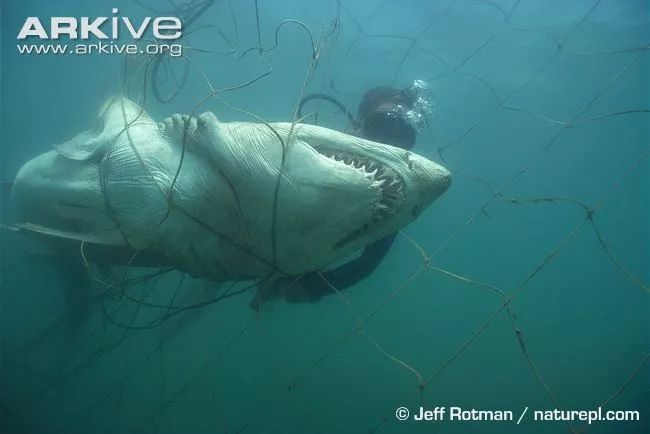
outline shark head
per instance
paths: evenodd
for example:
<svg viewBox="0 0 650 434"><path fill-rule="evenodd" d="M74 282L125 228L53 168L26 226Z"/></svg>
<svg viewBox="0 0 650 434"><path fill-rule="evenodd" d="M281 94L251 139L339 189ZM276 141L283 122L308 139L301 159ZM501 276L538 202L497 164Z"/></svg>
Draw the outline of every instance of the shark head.
<svg viewBox="0 0 650 434"><path fill-rule="evenodd" d="M125 98L111 98L100 111L95 127L24 164L14 182L13 203L22 210L20 224L32 224L57 236L113 245L122 244L134 249L151 251L183 271L214 280L243 280L276 274L295 275L317 270L409 224L450 186L451 176L445 168L411 152L313 125L284 123L220 122L211 111L197 116L174 115L157 123L139 106Z"/></svg>
<svg viewBox="0 0 650 434"><path fill-rule="evenodd" d="M221 170L236 194L243 214L256 217L251 226L263 230L257 236L270 242L266 252L282 272L292 274L318 269L398 230L410 223L451 185L451 173L441 165L404 149L382 144L314 125L282 123L263 124L237 123L219 123L211 112L199 116L202 143L209 143Z"/></svg>

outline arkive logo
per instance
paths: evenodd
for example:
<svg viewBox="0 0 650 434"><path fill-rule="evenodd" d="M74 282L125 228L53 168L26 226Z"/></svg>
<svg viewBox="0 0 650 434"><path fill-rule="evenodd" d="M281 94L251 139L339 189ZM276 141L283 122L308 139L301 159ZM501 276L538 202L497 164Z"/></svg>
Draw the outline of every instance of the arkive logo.
<svg viewBox="0 0 650 434"><path fill-rule="evenodd" d="M113 17L98 17L94 18L84 17L50 17L49 26L45 27L38 17L27 17L17 37L18 41L33 37L43 40L56 40L63 36L71 40L87 40L91 38L116 40L122 36L129 35L134 39L139 41L150 29L154 38L164 40L171 40L178 39L182 34L182 24L180 19L176 17L144 17L141 21L137 20L133 21L128 17L118 16L118 8L112 8Z"/></svg>

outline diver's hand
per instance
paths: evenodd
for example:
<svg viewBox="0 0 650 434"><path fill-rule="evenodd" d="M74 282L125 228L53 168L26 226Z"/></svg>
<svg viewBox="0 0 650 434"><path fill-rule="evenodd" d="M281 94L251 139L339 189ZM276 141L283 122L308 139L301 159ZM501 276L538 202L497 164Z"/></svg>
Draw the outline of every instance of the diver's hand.
<svg viewBox="0 0 650 434"><path fill-rule="evenodd" d="M279 278L260 282L257 286L255 294L249 305L252 310L259 311L265 303L280 298L286 298L285 296L286 290L296 284L297 277L286 277L284 278Z"/></svg>
<svg viewBox="0 0 650 434"><path fill-rule="evenodd" d="M277 299L283 299L290 303L314 303L320 300L324 296L334 292L318 273L314 272L299 276L286 277L278 279L258 285L256 294L249 304L250 308L258 312L266 302Z"/></svg>

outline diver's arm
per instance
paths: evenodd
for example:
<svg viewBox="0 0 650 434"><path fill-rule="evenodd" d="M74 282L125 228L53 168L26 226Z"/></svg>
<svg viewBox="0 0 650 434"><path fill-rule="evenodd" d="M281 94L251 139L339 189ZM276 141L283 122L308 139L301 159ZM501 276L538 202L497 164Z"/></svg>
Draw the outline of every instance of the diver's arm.
<svg viewBox="0 0 650 434"><path fill-rule="evenodd" d="M373 272L381 262L392 245L397 234L392 234L371 244L365 248L360 257L342 265L332 270L323 272L319 274L315 272L306 274L300 278L298 288L294 291L290 291L286 293L286 297L287 301L292 302L316 301L325 295L335 292L332 286L337 290L341 291L356 284L365 278Z"/></svg>
<svg viewBox="0 0 650 434"><path fill-rule="evenodd" d="M359 257L332 270L321 273L327 282L336 287L337 290L342 290L354 285L364 279L372 273L382 261L395 240L397 233L385 237L367 246Z"/></svg>
<svg viewBox="0 0 650 434"><path fill-rule="evenodd" d="M316 272L307 273L302 276L296 276L279 279L267 286L261 286L249 305L251 309L258 311L265 302L277 298L283 298L290 303L315 302L324 296L335 292L333 287L341 291L361 281L376 269L383 259L395 240L396 234L392 234L377 241L366 247L360 257L332 270L320 273Z"/></svg>

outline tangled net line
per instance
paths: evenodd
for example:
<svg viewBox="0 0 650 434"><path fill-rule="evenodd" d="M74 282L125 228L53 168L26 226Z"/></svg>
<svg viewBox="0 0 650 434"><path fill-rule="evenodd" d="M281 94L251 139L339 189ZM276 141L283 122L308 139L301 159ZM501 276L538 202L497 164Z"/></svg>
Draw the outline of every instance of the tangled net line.
<svg viewBox="0 0 650 434"><path fill-rule="evenodd" d="M497 36L497 31L457 64L453 65L421 43L429 31L444 20L462 0L453 0L414 36L369 33L342 1L334 1L336 15L317 39L305 24L292 18L280 22L275 29L273 45L265 48L260 27L260 4L253 2L257 33L257 46L238 51L239 33L237 21L230 1L226 7L232 18L232 27L229 32L212 25L192 26L199 17L213 6L215 0L189 1L172 11L158 10L183 17L187 36L200 31L214 31L229 49L220 52L184 46L185 51L230 56L240 59L255 53L266 71L240 84L222 88L213 85L207 72L190 56L183 54L181 75L176 78L172 61L168 56L152 56L140 65L144 78L142 83L130 83L125 73L124 94L136 90L141 107L148 101L150 91L159 104L171 103L186 85L191 68L198 72L210 92L190 112L191 120L208 101L215 101L228 109L265 124L276 136L284 154L287 144L267 121L246 110L233 106L222 99L222 95L253 85L271 74L274 70L264 55L281 45L280 32L284 26L298 26L304 30L311 47L311 54L300 93L303 97L320 62L322 50L338 45L342 21L348 18L356 28L356 35L347 47L344 58L349 56L354 46L365 38L401 38L409 44L394 72L392 84L396 83L405 64L416 49L445 65L450 71L428 78L429 84L449 76L465 76L479 83L493 96L495 103L489 111L453 140L438 144L436 149L439 159L457 176L462 176L489 189L491 196L430 253L405 231L400 233L421 257L421 265L399 286L366 315L359 315L348 297L330 284L331 288L344 303L356 323L307 367L292 377L286 390L293 391L345 342L359 333L368 339L379 352L415 377L417 386L410 395L395 401L397 405L418 396L425 407L424 389L440 375L505 311L519 349L539 385L556 408L564 408L562 401L552 389L529 350L511 303L557 256L586 226L590 228L606 256L621 274L642 291L650 293L650 288L614 252L597 223L598 212L623 183L645 163L650 149L646 149L594 204L563 196L533 197L509 196L505 190L526 173L571 129L608 118L635 115L646 116L650 108L629 109L591 117L585 117L591 107L635 65L647 56L650 44L623 49L593 52L569 52L565 45L601 4L603 0L596 0L562 37L557 37L544 30L517 27L513 22L517 11L526 0L518 0L508 7L489 0L464 0L493 8L502 18L502 24L513 32L539 32L554 43L554 53L524 84L502 97L486 79L464 69L468 62L484 50ZM484 288L500 298L499 304L467 339L427 375L386 350L367 332L366 327L373 318L420 276L429 271L468 285ZM514 205L537 204L567 204L583 211L583 216L514 288L508 291L494 285L436 265L436 258L476 221L498 202ZM148 297L158 281L173 270L164 268L148 275L128 277L128 265L117 279L110 281L98 275L93 276L107 289L96 299L106 320L96 329L90 331L89 336L99 335L100 346L61 376L53 378L37 396L41 398L60 388L98 360L144 329L154 328L186 311L200 308L257 288L264 280L250 284L232 284L216 297L198 304L178 305L176 299L185 279L181 276L167 304L149 302ZM474 174L449 158L446 154L497 113L504 110L521 112L558 127L558 131L524 162L523 166L499 185ZM630 58L593 97L567 120L557 120L527 109L511 105L511 101L551 67L561 54L566 53L583 56L602 54L631 53ZM158 405L132 432L144 432L155 424L157 417L200 381L228 350L258 322L255 317L230 339L186 384L164 399L164 385ZM161 378L166 381L162 366L164 338L156 345L98 400L90 404L85 412L84 423L111 398L116 399L111 427L115 426L121 406L124 387L156 355L160 356ZM619 396L643 369L650 357L650 348L617 389L603 399L600 405L606 407ZM22 354L45 340L66 322L63 317L58 323L17 350L14 355ZM169 209L183 210L174 200L174 187L182 169L188 122L183 137L183 151L171 189L163 192L168 199ZM320 91L347 95L336 87L336 74L329 71L333 65L328 64ZM144 323L135 323L143 307L153 308L163 312ZM122 331L115 341L105 344L104 335L111 324ZM253 252L249 253L279 271L275 263L276 240L273 230L273 258L261 258ZM380 431L394 415L389 411L373 426L372 431ZM129 128L137 119L128 123L122 106L125 125L122 134L126 134L136 156L138 151L129 135ZM136 305L125 322L116 319L128 305L124 300ZM187 215L228 243L228 237L191 215ZM577 427L567 421L567 429L572 433L587 432L587 426ZM174 84L170 93L164 93L161 86L171 76ZM387 3L383 0L370 15L370 21L381 12ZM322 112L320 107L307 117L317 120ZM293 125L307 119L297 119L297 102L293 114ZM302 406L302 411L318 432L317 425ZM254 418L235 431L242 432L254 422ZM275 190L275 207L280 186L280 175ZM110 307L115 301L118 306L111 311ZM139 295L129 288L141 289ZM140 252L134 251L131 262ZM85 258L83 244L80 255Z"/></svg>

